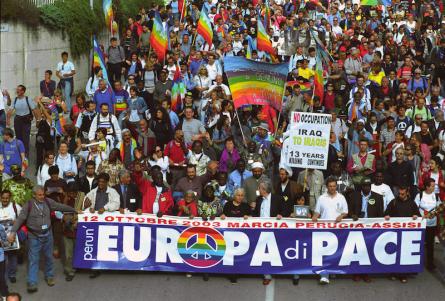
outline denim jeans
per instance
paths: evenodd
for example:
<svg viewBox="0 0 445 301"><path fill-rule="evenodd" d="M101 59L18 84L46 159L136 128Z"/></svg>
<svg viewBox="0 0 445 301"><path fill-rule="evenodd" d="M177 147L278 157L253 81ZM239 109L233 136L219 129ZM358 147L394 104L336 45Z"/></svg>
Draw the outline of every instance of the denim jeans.
<svg viewBox="0 0 445 301"><path fill-rule="evenodd" d="M12 251L5 252L7 265L6 264L6 269L7 277L12 278L12 277L16 277L17 267L17 255L18 251L16 250Z"/></svg>
<svg viewBox="0 0 445 301"><path fill-rule="evenodd" d="M53 238L52 231L49 231L47 235L38 237L28 238L28 259L29 263L28 270L28 277L27 281L29 285L37 285L38 281L38 277L40 257L40 253L42 250L45 257L45 279L52 278L54 277L53 251Z"/></svg>
<svg viewBox="0 0 445 301"><path fill-rule="evenodd" d="M27 157L29 157L30 138L31 128L31 121L25 116L17 116L17 114L14 118L14 129L16 136L17 139L23 142L25 150L26 156Z"/></svg>
<svg viewBox="0 0 445 301"><path fill-rule="evenodd" d="M67 109L68 112L70 112L71 108L71 91L72 87L71 86L71 82L67 80L64 81L64 86L62 90L64 96Z"/></svg>

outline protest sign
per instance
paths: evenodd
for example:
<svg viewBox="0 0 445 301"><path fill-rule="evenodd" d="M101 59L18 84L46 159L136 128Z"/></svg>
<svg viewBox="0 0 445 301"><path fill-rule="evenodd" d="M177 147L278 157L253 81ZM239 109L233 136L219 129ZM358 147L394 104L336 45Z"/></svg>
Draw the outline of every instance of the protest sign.
<svg viewBox="0 0 445 301"><path fill-rule="evenodd" d="M327 114L297 112L293 112L290 125L289 137L284 142L283 149L285 164L292 167L319 169L326 169L328 156L330 130L331 126L331 116Z"/></svg>
<svg viewBox="0 0 445 301"><path fill-rule="evenodd" d="M388 221L381 219L365 219L358 221L345 220L339 223L328 221L313 222L307 219L294 219L252 218L247 220L234 218L210 220L181 218L168 216L160 218L153 215L120 214L116 212L99 215L86 213L79 218L74 263L75 268L101 269L220 273L243 274L316 274L322 272L341 274L380 273L416 273L422 270L425 222L408 218L395 218Z"/></svg>

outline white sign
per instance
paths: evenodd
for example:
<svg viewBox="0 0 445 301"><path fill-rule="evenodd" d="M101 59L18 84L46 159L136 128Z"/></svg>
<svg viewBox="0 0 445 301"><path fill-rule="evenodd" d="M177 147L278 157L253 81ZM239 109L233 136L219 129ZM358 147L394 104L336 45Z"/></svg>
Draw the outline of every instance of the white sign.
<svg viewBox="0 0 445 301"><path fill-rule="evenodd" d="M331 115L327 114L297 112L293 112L291 120L289 135L283 145L285 164L292 167L318 169L326 169L328 156L329 142L331 123Z"/></svg>

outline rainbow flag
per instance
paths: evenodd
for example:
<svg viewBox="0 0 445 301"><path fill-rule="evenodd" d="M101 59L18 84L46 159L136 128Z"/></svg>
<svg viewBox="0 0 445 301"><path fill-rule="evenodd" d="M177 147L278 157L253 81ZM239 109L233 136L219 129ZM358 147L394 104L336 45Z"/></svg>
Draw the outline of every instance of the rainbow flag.
<svg viewBox="0 0 445 301"><path fill-rule="evenodd" d="M275 50L272 46L272 44L260 18L261 17L258 17L257 22L257 50L266 52L266 53L270 54L272 58L275 56Z"/></svg>
<svg viewBox="0 0 445 301"><path fill-rule="evenodd" d="M376 6L381 5L381 0L361 0L360 3L361 6Z"/></svg>
<svg viewBox="0 0 445 301"><path fill-rule="evenodd" d="M100 66L102 70L103 76L103 80L104 78L107 82L110 87L107 71L105 64L104 56L102 50L101 50L97 41L96 37L93 37L93 68L97 66Z"/></svg>
<svg viewBox="0 0 445 301"><path fill-rule="evenodd" d="M272 105L276 110L281 110L282 102L288 71L288 63L276 64L271 64L263 62L258 62L237 56L225 57L224 65L225 70L231 90L235 108L241 107L245 105Z"/></svg>
<svg viewBox="0 0 445 301"><path fill-rule="evenodd" d="M322 67L321 57L317 56L315 72L313 84L314 84L314 92L313 96L317 96L319 97L321 101L323 101L324 91L323 71L323 65Z"/></svg>
<svg viewBox="0 0 445 301"><path fill-rule="evenodd" d="M112 0L103 0L103 10L105 18L105 23L108 28L113 35L113 27L114 17L112 7Z"/></svg>
<svg viewBox="0 0 445 301"><path fill-rule="evenodd" d="M158 12L156 12L155 17L153 24L153 28L150 37L150 42L151 46L154 50L156 53L158 57L158 61L164 61L168 47L168 36L166 31L164 28L162 21Z"/></svg>
<svg viewBox="0 0 445 301"><path fill-rule="evenodd" d="M299 85L302 93L308 92L312 91L312 84L310 82L296 81L288 81L286 84L286 86L293 87L297 84Z"/></svg>
<svg viewBox="0 0 445 301"><path fill-rule="evenodd" d="M197 27L197 33L201 35L210 47L212 45L213 39L213 31L211 22L207 14L207 10L203 7L201 11L200 16Z"/></svg>
<svg viewBox="0 0 445 301"><path fill-rule="evenodd" d="M180 111L182 106L182 100L184 99L186 91L186 87L183 81L182 80L180 68L177 64L173 80L173 83L171 93L171 109L176 112Z"/></svg>

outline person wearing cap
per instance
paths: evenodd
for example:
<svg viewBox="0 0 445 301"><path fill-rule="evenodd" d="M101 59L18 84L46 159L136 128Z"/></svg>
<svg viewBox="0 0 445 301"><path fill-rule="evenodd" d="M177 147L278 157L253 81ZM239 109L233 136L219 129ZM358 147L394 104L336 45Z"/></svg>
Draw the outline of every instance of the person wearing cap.
<svg viewBox="0 0 445 301"><path fill-rule="evenodd" d="M252 165L252 176L244 180L244 183L242 187L245 191L246 200L249 205L251 205L259 195L258 185L261 180L269 179L264 173L265 169L263 164L259 162L254 162Z"/></svg>
<svg viewBox="0 0 445 301"><path fill-rule="evenodd" d="M377 218L384 217L384 209L385 211L383 196L371 190L372 182L370 178L364 177L361 182L359 186L358 184L359 189L354 191L349 195L348 200L349 216L355 220L359 218Z"/></svg>
<svg viewBox="0 0 445 301"><path fill-rule="evenodd" d="M279 170L279 181L275 187L275 192L283 198L285 210L288 213L284 216L289 216L293 211L293 205L296 203L297 197L303 193L303 187L295 181L290 179L292 177L293 173L292 169L288 166L281 166Z"/></svg>
<svg viewBox="0 0 445 301"><path fill-rule="evenodd" d="M359 119L355 124L353 123L348 132L348 158L352 157L352 155L359 152L359 141L364 138L368 140L369 144L371 145L375 144L373 139L372 134L365 129L365 122L363 119Z"/></svg>
<svg viewBox="0 0 445 301"><path fill-rule="evenodd" d="M360 218L380 218L384 216L384 203L382 195L371 191L371 187L372 181L368 178L363 178L360 185L360 189L354 192L349 196L348 201L349 216L354 220L358 220ZM360 281L361 278L367 283L372 282L368 274L356 274L352 276L354 281Z"/></svg>

